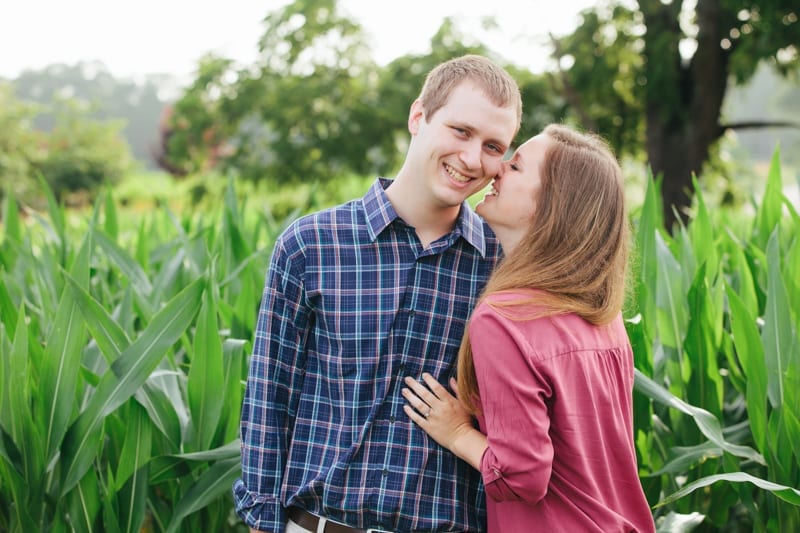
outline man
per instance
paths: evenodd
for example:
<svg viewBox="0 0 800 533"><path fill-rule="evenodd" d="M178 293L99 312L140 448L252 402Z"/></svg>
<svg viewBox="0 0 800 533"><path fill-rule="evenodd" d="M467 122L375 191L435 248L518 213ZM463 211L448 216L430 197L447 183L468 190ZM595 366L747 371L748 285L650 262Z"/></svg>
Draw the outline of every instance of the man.
<svg viewBox="0 0 800 533"><path fill-rule="evenodd" d="M427 372L444 382L451 374L467 318L500 252L496 238L465 202L493 178L521 123L521 98L516 82L501 68L482 56L469 55L447 61L430 71L419 97L411 105L408 122L411 139L404 164L393 181L379 178L363 198L298 219L277 239L267 274L242 413L242 477L233 486L236 511L254 531L282 532L423 531L478 531L484 528L485 512L480 478L468 466L432 441L403 414L403 378Z"/></svg>

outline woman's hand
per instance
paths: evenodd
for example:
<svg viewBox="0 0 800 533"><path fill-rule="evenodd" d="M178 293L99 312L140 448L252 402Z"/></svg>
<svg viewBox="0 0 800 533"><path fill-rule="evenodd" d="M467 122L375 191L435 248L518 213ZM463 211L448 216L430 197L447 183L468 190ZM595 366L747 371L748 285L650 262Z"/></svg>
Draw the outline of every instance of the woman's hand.
<svg viewBox="0 0 800 533"><path fill-rule="evenodd" d="M404 381L407 387L402 389L402 393L408 402L404 407L406 414L440 445L448 449L477 468L479 467L480 458L486 447L486 437L472 426L472 417L459 400L429 374L423 372L424 385L411 377L406 377ZM450 385L453 390L457 390L455 379L451 378Z"/></svg>

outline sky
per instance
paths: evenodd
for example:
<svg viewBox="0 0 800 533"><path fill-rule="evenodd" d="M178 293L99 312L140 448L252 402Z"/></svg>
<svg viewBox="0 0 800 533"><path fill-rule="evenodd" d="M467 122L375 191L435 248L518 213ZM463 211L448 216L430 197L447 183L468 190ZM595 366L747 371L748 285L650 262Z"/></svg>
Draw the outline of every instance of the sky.
<svg viewBox="0 0 800 533"><path fill-rule="evenodd" d="M164 73L190 79L199 59L206 53L213 52L246 64L255 60L258 39L263 33L262 20L266 14L287 4L289 0L227 0L223 3L192 0L144 0L120 2L116 0L5 0L0 3L0 77L13 78L26 69L39 69L54 63L74 64L80 61L100 61L116 77L132 77ZM381 66L407 53L424 53L445 16L453 16L464 33L476 35L477 39L512 63L536 71L547 68L547 34L565 35L578 25L578 11L597 4L596 0L380 0L339 0L340 9L362 25L371 41L374 58ZM480 29L480 19L493 15L501 28L489 34Z"/></svg>

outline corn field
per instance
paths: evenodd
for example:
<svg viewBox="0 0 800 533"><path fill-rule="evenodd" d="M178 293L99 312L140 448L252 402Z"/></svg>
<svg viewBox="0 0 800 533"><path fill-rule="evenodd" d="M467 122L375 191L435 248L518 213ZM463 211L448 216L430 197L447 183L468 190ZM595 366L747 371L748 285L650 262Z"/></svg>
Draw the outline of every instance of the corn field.
<svg viewBox="0 0 800 533"><path fill-rule="evenodd" d="M231 485L239 472L238 425L250 344L267 263L275 237L299 211L280 221L248 207L230 182L220 209L178 216L165 207L140 218L134 227L122 227L113 195L108 191L77 226L49 192L46 215L22 209L11 195L4 198L0 260L0 531L154 532L247 531L232 512ZM626 319L636 358L635 435L641 478L660 531L800 531L800 321L800 216L782 192L782 180L776 152L762 199L753 205L753 215L708 209L698 188L691 223L670 234L663 230L658 181L650 180L643 205L633 213L637 255Z"/></svg>

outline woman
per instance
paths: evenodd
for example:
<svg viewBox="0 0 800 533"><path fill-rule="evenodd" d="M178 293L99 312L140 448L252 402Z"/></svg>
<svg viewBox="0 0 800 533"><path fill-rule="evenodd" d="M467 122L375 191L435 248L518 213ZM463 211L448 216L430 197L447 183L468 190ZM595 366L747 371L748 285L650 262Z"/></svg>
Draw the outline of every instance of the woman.
<svg viewBox="0 0 800 533"><path fill-rule="evenodd" d="M458 380L450 383L457 397L425 373L421 382L406 377L406 412L429 436L480 471L487 491L488 532L571 531L654 531L654 521L638 478L632 422L633 354L620 313L624 302L629 233L621 170L613 154L599 136L579 133L562 125L551 125L521 146L495 179L491 190L476 209L499 237L506 255L492 276L473 313L459 355ZM480 430L475 429L470 416L476 414Z"/></svg>

